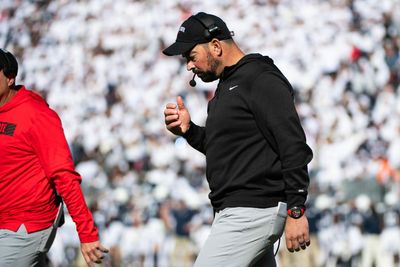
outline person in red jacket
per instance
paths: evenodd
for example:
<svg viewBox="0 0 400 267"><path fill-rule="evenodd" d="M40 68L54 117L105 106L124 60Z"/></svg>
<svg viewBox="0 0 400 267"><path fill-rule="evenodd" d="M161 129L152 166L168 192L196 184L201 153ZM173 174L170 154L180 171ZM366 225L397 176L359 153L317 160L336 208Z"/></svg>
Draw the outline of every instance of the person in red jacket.
<svg viewBox="0 0 400 267"><path fill-rule="evenodd" d="M16 85L15 81L18 71L18 64L15 58L10 52L0 49L0 266L4 267L13 266L45 266L45 257L52 244L58 226L62 217L62 203L65 202L69 212L77 227L77 231L81 242L81 251L88 265L92 266L96 263L101 263L104 256L108 251L99 241L98 231L96 227L91 213L87 206L80 186L81 178L80 174L75 171L71 155L59 117L38 94L26 89L24 85Z"/></svg>

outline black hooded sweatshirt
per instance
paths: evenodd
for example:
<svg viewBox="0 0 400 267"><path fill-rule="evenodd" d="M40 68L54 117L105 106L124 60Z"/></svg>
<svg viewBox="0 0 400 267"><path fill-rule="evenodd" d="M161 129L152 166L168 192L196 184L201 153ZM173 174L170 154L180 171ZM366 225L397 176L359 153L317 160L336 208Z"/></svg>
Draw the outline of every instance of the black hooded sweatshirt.
<svg viewBox="0 0 400 267"><path fill-rule="evenodd" d="M206 155L206 175L211 191L209 195L212 205L216 211L229 207L247 207L264 208L276 206L279 201L287 202L288 208L304 205L306 200L309 181L307 165L312 160L312 151L306 143L306 138L293 102L293 89L289 82L269 57L258 54L250 54L243 57L237 64L225 68L221 76L214 97L208 102L208 115L205 127L201 127L190 121L190 127L184 136L190 145Z"/></svg>

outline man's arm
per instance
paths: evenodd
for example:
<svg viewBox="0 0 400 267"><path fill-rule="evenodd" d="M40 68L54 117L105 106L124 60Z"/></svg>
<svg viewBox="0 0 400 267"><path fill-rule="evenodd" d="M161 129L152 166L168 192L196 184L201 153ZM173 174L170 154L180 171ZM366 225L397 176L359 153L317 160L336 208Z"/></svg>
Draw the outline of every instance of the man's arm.
<svg viewBox="0 0 400 267"><path fill-rule="evenodd" d="M89 267L94 262L101 262L103 255L107 250L99 243L98 232L91 213L87 206L80 186L81 178L79 174L74 170L74 166L67 142L65 138L60 119L56 113L52 110L43 108L37 115L35 120L35 124L30 133L32 144L37 154L44 171L49 180L53 182L57 191L63 199L73 220L77 226L78 235L81 242L81 250Z"/></svg>
<svg viewBox="0 0 400 267"><path fill-rule="evenodd" d="M276 147L276 152L281 162L283 179L285 184L285 191L288 209L296 207L304 207L308 192L309 180L307 165L312 160L312 152L306 143L306 138L293 102L291 91L288 84L282 79L276 75L268 73L262 73L256 80L253 85L251 93L251 99L256 121L263 132L264 136L270 136ZM305 250L306 245L309 241L308 220L303 214L300 218L296 219L288 217L285 230L288 251L294 251L304 247Z"/></svg>

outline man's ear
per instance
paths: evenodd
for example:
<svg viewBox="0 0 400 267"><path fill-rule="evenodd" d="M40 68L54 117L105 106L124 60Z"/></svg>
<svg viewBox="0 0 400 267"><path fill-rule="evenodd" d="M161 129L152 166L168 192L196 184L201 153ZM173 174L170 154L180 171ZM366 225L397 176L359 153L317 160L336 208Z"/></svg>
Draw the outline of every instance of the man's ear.
<svg viewBox="0 0 400 267"><path fill-rule="evenodd" d="M221 41L215 38L214 39L213 38L209 44L210 46L210 51L216 56L221 56L222 54L222 45Z"/></svg>
<svg viewBox="0 0 400 267"><path fill-rule="evenodd" d="M7 78L7 81L8 87L12 87L13 85L14 83L15 85L15 78Z"/></svg>

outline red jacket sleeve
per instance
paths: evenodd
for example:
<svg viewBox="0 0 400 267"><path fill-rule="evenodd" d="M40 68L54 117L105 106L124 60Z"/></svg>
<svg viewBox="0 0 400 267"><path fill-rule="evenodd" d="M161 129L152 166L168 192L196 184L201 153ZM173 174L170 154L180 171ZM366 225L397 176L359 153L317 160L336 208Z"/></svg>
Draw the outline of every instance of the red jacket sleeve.
<svg viewBox="0 0 400 267"><path fill-rule="evenodd" d="M93 242L98 240L98 231L96 227L91 213L87 206L80 186L81 176L75 170L71 154L67 143L59 116L52 110L47 107L41 107L33 118L32 127L30 134L33 148L36 152L43 169L50 182L54 184L56 189L63 199L71 216L77 227L78 234L81 242Z"/></svg>

